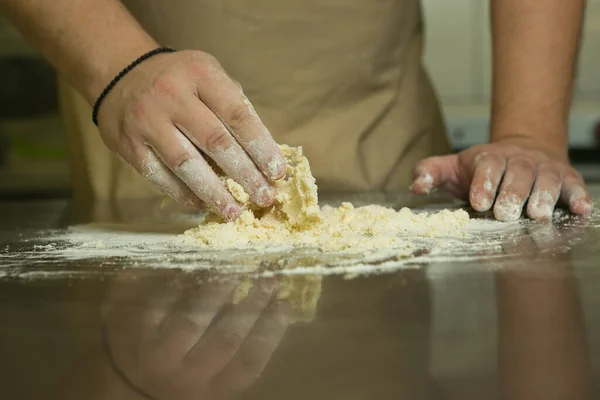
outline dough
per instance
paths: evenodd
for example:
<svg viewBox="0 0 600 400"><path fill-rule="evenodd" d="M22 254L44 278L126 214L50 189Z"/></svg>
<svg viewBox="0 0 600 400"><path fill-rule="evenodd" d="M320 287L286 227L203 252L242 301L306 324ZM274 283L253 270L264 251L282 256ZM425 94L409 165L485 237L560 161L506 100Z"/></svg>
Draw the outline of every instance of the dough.
<svg viewBox="0 0 600 400"><path fill-rule="evenodd" d="M302 322L312 322L315 316L318 301L320 297L322 277L314 275L304 275L302 276L285 276L278 278L278 290L275 300L289 303L292 309L291 323ZM248 279L238 284L233 293L232 303L237 304L247 297L249 291L254 285L254 280Z"/></svg>
<svg viewBox="0 0 600 400"><path fill-rule="evenodd" d="M232 222L224 222L214 216L209 217L200 225L185 232L187 239L204 247L219 249L257 249L275 246L300 247L313 247L325 252L351 251L362 252L376 249L393 248L406 242L401 235L427 236L431 237L460 235L461 230L469 221L469 215L463 210L452 211L446 210L434 214L424 213L415 214L409 208L404 208L399 211L376 205L355 208L351 203L344 203L337 208L327 206L320 208L318 204L317 186L301 147L293 148L282 144L281 150L287 161L287 174L284 179L275 183L278 192L275 204L267 209L255 209L249 202L249 197L240 185L231 179L223 178L232 195L246 208L239 219Z"/></svg>

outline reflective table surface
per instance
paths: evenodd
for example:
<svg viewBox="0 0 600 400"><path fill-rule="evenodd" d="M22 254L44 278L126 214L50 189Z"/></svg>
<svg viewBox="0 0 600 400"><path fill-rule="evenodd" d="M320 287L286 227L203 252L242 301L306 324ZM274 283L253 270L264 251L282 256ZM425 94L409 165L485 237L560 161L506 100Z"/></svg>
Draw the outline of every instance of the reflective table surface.
<svg viewBox="0 0 600 400"><path fill-rule="evenodd" d="M597 214L590 218L561 217L552 223L529 223L501 238L501 256L429 260L360 276L336 275L259 276L240 273L218 274L209 269L179 268L156 268L116 256L108 264L95 258L59 259L31 258L32 250L47 233L78 223L123 221L147 213L152 206L140 201L128 206L114 204L79 207L60 200L52 201L0 203L0 399L390 399L600 399L600 293L600 219ZM345 196L354 201L420 208L446 206L447 199L395 195ZM596 202L600 195L600 187L591 188Z"/></svg>

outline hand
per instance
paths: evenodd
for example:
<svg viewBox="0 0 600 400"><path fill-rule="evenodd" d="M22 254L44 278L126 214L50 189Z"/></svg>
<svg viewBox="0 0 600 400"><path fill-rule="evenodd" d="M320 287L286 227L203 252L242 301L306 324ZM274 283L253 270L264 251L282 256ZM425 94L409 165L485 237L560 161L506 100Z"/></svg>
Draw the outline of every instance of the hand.
<svg viewBox="0 0 600 400"><path fill-rule="evenodd" d="M209 164L213 162L227 175L243 186L253 203L266 208L274 202L275 189L269 182L283 177L286 169L285 161L275 142L241 89L226 73L212 56L198 51L182 51L152 57L135 68L120 81L104 100L99 112L99 126L102 137L107 146L164 192L180 202L197 207L205 206L226 219L235 219L243 211Z"/></svg>
<svg viewBox="0 0 600 400"><path fill-rule="evenodd" d="M276 281L256 281L246 297L236 305L231 305L236 284L230 282L197 283L197 276L192 275L183 282L171 274L148 278L137 276L122 276L112 285L104 309L104 322L107 347L116 367L135 389L148 397L160 399L227 399L238 395L250 386L262 372L290 323L291 309L288 304L273 301L277 291Z"/></svg>
<svg viewBox="0 0 600 400"><path fill-rule="evenodd" d="M459 153L445 156L428 158L418 163L415 169L415 180L411 188L416 194L425 194L436 188L442 188L458 198L469 201L474 210L481 212L485 212L493 208L495 218L502 221L510 221L519 219L527 202L526 212L529 217L536 220L550 219L556 204L559 200L575 214L587 214L591 212L592 203L584 182L580 175L569 163L566 157L542 150L528 140L505 139L493 143L475 146Z"/></svg>

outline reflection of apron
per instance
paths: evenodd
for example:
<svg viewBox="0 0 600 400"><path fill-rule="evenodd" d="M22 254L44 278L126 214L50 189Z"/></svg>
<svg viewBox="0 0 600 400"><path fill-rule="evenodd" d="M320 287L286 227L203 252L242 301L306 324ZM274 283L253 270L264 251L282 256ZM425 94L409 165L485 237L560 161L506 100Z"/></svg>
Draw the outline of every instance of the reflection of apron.
<svg viewBox="0 0 600 400"><path fill-rule="evenodd" d="M390 190L404 188L409 184L414 164L423 157L449 151L433 89L421 65L422 37L421 11L417 0L390 0L372 1L350 0L257 0L249 2L245 0L125 0L125 4L160 44L182 49L200 49L214 55L233 78L241 83L247 95L278 142L304 146L320 188L346 190L385 189ZM90 107L69 86L63 85L62 97L65 122L72 142L77 195L87 193L95 197L143 197L157 193L130 169L122 164L104 148L91 121Z"/></svg>

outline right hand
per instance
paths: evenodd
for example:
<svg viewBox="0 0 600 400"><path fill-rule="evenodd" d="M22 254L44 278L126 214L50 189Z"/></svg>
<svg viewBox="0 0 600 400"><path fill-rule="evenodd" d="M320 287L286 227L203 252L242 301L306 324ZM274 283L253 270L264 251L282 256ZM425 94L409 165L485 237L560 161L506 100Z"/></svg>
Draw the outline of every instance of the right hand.
<svg viewBox="0 0 600 400"><path fill-rule="evenodd" d="M208 163L213 162L228 176L240 184L249 195L252 202L265 208L274 202L275 190L270 182L285 176L286 163L277 145L237 83L231 79L212 56L199 51L181 51L156 55L140 64L125 76L105 98L100 108L98 117L101 136L108 147L169 196L182 203L200 208L205 206L227 220L236 219L243 210Z"/></svg>

